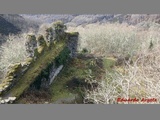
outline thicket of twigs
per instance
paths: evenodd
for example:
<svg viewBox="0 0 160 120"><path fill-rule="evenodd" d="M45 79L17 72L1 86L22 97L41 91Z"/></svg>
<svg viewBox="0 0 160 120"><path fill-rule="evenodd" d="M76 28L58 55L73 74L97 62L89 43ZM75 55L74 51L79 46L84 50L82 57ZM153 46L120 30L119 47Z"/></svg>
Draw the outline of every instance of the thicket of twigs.
<svg viewBox="0 0 160 120"><path fill-rule="evenodd" d="M123 70L117 71L115 67L114 72L110 73L111 72L106 71L106 75L102 81L97 83L99 84L97 88L91 91L86 90L86 93L84 99L84 103L91 102L97 104L106 104L117 103L117 98L123 98L127 99L132 98L136 98L141 100L143 98L154 98L158 100L157 102L152 102L148 104L155 103L160 103L160 37L159 30L152 28L153 29L142 30L138 28L121 24L107 24L103 25L89 25L82 27L75 28L75 30L79 31L80 33L79 49L87 48L90 52L96 55L101 55L105 56L112 55L119 57L119 56L123 56L130 55L133 63L131 64L125 60L125 64L119 67ZM144 104L148 102L144 102L138 101L140 102L131 102L134 103L140 103ZM128 104L128 102L122 102L121 104L125 103ZM91 78L90 81L94 81Z"/></svg>

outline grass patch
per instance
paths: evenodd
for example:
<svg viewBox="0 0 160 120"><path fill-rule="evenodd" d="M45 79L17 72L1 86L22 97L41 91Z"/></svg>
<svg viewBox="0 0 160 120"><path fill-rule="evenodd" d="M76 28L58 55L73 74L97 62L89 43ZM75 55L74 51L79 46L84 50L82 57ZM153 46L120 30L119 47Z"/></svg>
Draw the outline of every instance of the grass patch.
<svg viewBox="0 0 160 120"><path fill-rule="evenodd" d="M114 71L112 69L115 65L116 60L113 58L104 58L103 61L104 68L110 72Z"/></svg>
<svg viewBox="0 0 160 120"><path fill-rule="evenodd" d="M51 99L54 103L55 102L60 99L65 98L70 98L70 97L78 94L81 99L80 95L82 94L83 88L85 86L81 85L85 82L83 80L86 78L89 73L90 69L92 71L94 76L97 77L101 75L97 75L97 72L95 71L101 71L99 67L95 63L94 67L89 65L90 63L91 62L96 60L93 58L84 59L82 58L75 58L71 60L70 61L61 72L52 84L50 88L51 94ZM73 79L75 79L77 80L73 82ZM96 69L98 70L95 70Z"/></svg>

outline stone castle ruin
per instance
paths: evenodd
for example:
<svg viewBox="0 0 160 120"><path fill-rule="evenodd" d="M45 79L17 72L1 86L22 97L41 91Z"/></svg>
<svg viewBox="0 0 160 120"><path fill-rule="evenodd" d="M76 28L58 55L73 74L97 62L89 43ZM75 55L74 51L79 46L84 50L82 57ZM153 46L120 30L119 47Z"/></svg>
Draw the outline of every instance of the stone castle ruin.
<svg viewBox="0 0 160 120"><path fill-rule="evenodd" d="M28 89L29 87L34 86L41 88L42 87L49 87L49 85L53 82L55 78L62 69L65 64L65 62L68 58L69 57L75 57L76 55L77 45L79 32L67 33L66 31L65 33L66 27L62 22L58 21L58 22L53 23L52 27L50 27L46 29L44 34L42 35L37 35L31 34L27 35L25 44L26 50L28 54L26 61L21 63L16 63L10 66L6 75L3 81L0 85L0 103L3 104L8 103L12 103L22 95L24 91Z"/></svg>

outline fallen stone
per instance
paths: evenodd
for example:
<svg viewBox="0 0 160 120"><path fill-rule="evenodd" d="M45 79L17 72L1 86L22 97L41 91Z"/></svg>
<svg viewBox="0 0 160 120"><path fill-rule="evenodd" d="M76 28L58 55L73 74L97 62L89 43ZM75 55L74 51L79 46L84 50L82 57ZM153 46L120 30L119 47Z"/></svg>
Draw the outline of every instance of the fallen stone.
<svg viewBox="0 0 160 120"><path fill-rule="evenodd" d="M3 100L2 99L0 103L3 104L6 102Z"/></svg>
<svg viewBox="0 0 160 120"><path fill-rule="evenodd" d="M8 99L12 101L16 100L16 97L9 97Z"/></svg>

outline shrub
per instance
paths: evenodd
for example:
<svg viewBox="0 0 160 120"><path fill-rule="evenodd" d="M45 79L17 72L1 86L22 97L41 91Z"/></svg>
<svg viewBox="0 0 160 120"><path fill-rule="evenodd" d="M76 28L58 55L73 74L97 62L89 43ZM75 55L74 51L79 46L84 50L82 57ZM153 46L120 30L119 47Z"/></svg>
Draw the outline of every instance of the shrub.
<svg viewBox="0 0 160 120"><path fill-rule="evenodd" d="M157 99L157 102L151 102L153 103L148 102L150 104L155 104L160 103L160 64L159 66L160 60L160 47L156 47L158 48L155 48L150 51L144 51L139 55L138 55L136 60L134 61L132 65L126 63L126 65L122 67L123 72L117 71L113 73L109 73L107 72L105 77L101 82L97 82L98 86L95 90L91 91L86 91L84 102L92 102L96 104L108 104L117 103L117 99L120 97L125 99L132 98L136 98L140 100L140 101L136 102L130 102L133 104L147 104L147 102L143 102L141 100L143 98L153 98ZM119 104L129 104L129 102L123 102ZM92 80L93 79L89 80L92 81Z"/></svg>
<svg viewBox="0 0 160 120"><path fill-rule="evenodd" d="M69 58L70 50L69 51L68 47L66 47L60 52L59 56L57 56L55 60L57 68L59 65L61 65L65 64L67 59Z"/></svg>
<svg viewBox="0 0 160 120"><path fill-rule="evenodd" d="M85 48L83 48L82 51L82 53L87 53L89 51Z"/></svg>
<svg viewBox="0 0 160 120"><path fill-rule="evenodd" d="M133 55L137 54L139 51L140 50L148 49L151 39L152 41L152 42L156 44L160 42L160 36L159 31L156 31L152 29L147 31L140 31L142 30L138 28L133 26L128 26L124 24L101 24L103 25L95 24L89 24L84 27L80 26L75 28L73 27L68 28L69 30L67 31L78 31L80 35L79 34L78 49L80 51L82 51L83 48L87 48L91 53L97 56L105 56L112 55L119 56L123 56L123 57L129 54L132 56Z"/></svg>
<svg viewBox="0 0 160 120"><path fill-rule="evenodd" d="M27 58L27 54L25 46L25 39L26 35L24 34L20 35L16 35L18 36L13 35L8 37L7 42L4 43L0 48L1 55L0 58L0 71L2 72L6 71L9 65L11 64L18 63L23 61Z"/></svg>

